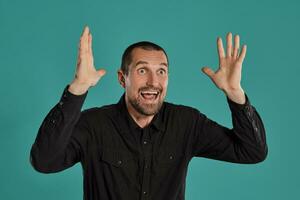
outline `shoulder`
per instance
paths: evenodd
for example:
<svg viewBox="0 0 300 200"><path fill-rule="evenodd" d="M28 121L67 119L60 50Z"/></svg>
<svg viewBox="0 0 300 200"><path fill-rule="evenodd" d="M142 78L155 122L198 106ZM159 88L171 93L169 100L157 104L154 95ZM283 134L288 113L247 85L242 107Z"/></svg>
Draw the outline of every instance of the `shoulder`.
<svg viewBox="0 0 300 200"><path fill-rule="evenodd" d="M165 102L164 104L166 112L171 115L175 115L181 118L188 117L192 117L200 113L201 113L198 109L193 107L180 104L176 104L168 102Z"/></svg>
<svg viewBox="0 0 300 200"><path fill-rule="evenodd" d="M177 104L168 102L164 102L164 104L166 107L168 109L174 112L176 111L179 112L199 112L199 110L198 109L193 107L180 104Z"/></svg>
<svg viewBox="0 0 300 200"><path fill-rule="evenodd" d="M81 117L88 120L98 119L102 119L102 120L116 114L118 110L117 108L117 104L109 104L111 105L106 105L99 107L94 107L87 109L83 110L81 113Z"/></svg>

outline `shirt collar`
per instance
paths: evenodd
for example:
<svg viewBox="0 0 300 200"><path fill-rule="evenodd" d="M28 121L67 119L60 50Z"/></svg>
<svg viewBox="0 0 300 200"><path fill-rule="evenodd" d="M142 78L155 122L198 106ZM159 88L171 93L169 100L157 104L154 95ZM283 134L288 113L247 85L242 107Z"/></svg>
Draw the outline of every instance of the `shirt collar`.
<svg viewBox="0 0 300 200"><path fill-rule="evenodd" d="M125 92L121 97L117 105L119 112L120 110L120 115L122 118L126 118L125 121L127 121L129 125L128 129L129 128L136 128L141 129L133 119L129 113L126 105L125 98ZM164 132L165 128L165 124L163 119L165 108L165 104L164 102L158 113L154 116L152 120L148 126L152 126L158 130L162 132Z"/></svg>

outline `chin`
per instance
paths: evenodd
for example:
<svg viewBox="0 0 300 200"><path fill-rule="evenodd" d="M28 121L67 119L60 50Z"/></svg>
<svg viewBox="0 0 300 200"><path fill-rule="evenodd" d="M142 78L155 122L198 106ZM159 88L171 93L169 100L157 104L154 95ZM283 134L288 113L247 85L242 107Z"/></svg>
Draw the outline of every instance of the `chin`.
<svg viewBox="0 0 300 200"><path fill-rule="evenodd" d="M147 116L151 116L157 114L160 110L162 106L163 102L164 101L160 101L154 104L141 104L137 105L136 110L138 110L139 113Z"/></svg>

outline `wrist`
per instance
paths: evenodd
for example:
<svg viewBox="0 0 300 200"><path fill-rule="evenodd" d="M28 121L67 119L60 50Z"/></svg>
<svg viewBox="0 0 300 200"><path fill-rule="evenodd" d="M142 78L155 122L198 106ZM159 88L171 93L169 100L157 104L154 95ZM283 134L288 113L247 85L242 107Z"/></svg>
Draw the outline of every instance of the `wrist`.
<svg viewBox="0 0 300 200"><path fill-rule="evenodd" d="M76 95L81 95L87 92L90 86L89 85L84 83L79 83L76 79L74 80L73 80L71 84L69 86L68 91L73 94Z"/></svg>
<svg viewBox="0 0 300 200"><path fill-rule="evenodd" d="M235 89L228 90L224 90L224 92L229 99L234 102L240 104L244 104L246 103L246 99L244 91L240 86L239 88Z"/></svg>

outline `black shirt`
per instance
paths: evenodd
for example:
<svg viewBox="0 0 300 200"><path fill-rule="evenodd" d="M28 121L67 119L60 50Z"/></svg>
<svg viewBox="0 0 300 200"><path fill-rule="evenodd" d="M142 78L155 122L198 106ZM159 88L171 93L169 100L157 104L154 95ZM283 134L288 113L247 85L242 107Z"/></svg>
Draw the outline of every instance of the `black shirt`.
<svg viewBox="0 0 300 200"><path fill-rule="evenodd" d="M52 173L64 170L79 162L82 166L84 179L84 200L184 200L186 178L189 161L194 157L203 157L237 163L257 163L263 161L267 154L267 147L264 126L255 108L251 105L246 95L246 103L242 105L227 99L232 115L233 129L226 128L209 119L198 110L190 107L164 102L158 114L155 115L151 123L146 128L140 128L128 113L123 95L118 103L97 108L93 108L80 112L88 91L82 95L74 95L68 91L68 85L64 91L59 103L53 107L44 120L39 129L37 137L31 149L31 163L37 171L45 173Z"/></svg>

